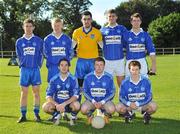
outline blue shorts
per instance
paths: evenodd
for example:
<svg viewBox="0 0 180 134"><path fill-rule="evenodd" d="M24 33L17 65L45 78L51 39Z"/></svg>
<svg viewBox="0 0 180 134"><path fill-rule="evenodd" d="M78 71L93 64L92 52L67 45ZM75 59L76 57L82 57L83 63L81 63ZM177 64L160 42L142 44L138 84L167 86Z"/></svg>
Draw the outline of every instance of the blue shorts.
<svg viewBox="0 0 180 134"><path fill-rule="evenodd" d="M38 68L31 68L21 67L20 72L20 85L26 87L28 87L30 85L34 86L42 84L41 83L40 69Z"/></svg>
<svg viewBox="0 0 180 134"><path fill-rule="evenodd" d="M75 76L80 79L84 79L85 76L89 73L93 71L94 71L94 63L95 59L86 59L78 58L76 66Z"/></svg>
<svg viewBox="0 0 180 134"><path fill-rule="evenodd" d="M59 73L58 65L52 65L48 67L48 77L47 80L49 84L51 78L55 75Z"/></svg>

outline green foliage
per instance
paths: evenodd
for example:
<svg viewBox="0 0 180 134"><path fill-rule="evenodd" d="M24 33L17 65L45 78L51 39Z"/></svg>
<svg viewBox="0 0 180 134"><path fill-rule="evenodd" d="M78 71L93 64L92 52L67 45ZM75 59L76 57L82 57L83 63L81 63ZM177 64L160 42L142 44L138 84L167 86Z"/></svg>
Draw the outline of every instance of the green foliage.
<svg viewBox="0 0 180 134"><path fill-rule="evenodd" d="M180 13L172 13L167 16L161 17L153 21L149 26L148 30L157 48L158 47L179 47L180 45Z"/></svg>
<svg viewBox="0 0 180 134"><path fill-rule="evenodd" d="M1 64L0 73L0 86L1 84L0 93L0 134L23 134L21 133L30 134L93 134L155 134L179 134L180 130L179 126L180 120L179 112L180 108L180 94L179 90L180 72L179 70L180 66L180 55L173 55L169 56L157 56L157 65L158 71L156 76L150 77L152 85L154 101L158 103L158 110L152 117L152 121L150 125L143 125L142 115L137 112L136 117L131 124L125 124L122 117L118 117L117 112L110 120L110 124L106 125L105 128L99 130L95 129L90 126L86 125L87 118L79 112L78 117L77 125L73 126L69 126L68 122L61 120L59 126L53 125L53 123L46 120L51 117L40 110L40 114L42 119L42 123L34 123L33 106L33 102L32 91L33 90L29 89L28 100L28 109L27 116L28 122L20 124L15 123L20 115L19 103L20 93L21 91L19 85L19 68L12 66L7 66L9 59L0 59L0 66ZM47 86L47 80L46 82L47 74L47 70L44 64L41 70L42 81L41 90L41 105L45 100L45 93ZM72 59L70 71L74 72L76 61L76 59ZM113 101L117 104L118 102L118 92L116 92L116 95ZM116 91L118 91L117 84L116 86Z"/></svg>
<svg viewBox="0 0 180 134"><path fill-rule="evenodd" d="M138 12L142 15L143 20L142 27L145 30L147 30L149 23L153 20L159 17L160 16L168 15L169 13L176 12L180 12L180 1L174 0L129 0L131 1L121 3L116 9L116 11L118 15L118 23L125 25L129 30L131 27L131 26L129 22L130 17L133 13Z"/></svg>
<svg viewBox="0 0 180 134"><path fill-rule="evenodd" d="M61 17L64 21L65 27L66 27L66 31L71 35L71 34L75 28L80 27L82 25L81 22L81 13L84 11L88 10L89 6L93 5L92 4L89 0L54 0L51 4L51 5L53 12L53 18L54 16L58 17L57 16Z"/></svg>

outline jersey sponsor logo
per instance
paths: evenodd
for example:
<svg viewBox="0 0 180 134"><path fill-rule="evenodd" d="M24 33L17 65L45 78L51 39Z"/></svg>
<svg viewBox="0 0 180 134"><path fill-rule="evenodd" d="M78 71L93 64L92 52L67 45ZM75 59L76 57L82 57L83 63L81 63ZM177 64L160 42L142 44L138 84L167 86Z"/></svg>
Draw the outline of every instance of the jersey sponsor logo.
<svg viewBox="0 0 180 134"><path fill-rule="evenodd" d="M115 36L105 36L105 39L106 45L113 44L121 44L121 36L117 35L113 35Z"/></svg>
<svg viewBox="0 0 180 134"><path fill-rule="evenodd" d="M65 49L67 48L63 47L52 47L51 50L52 52L52 56L65 56L66 54L65 53Z"/></svg>
<svg viewBox="0 0 180 134"><path fill-rule="evenodd" d="M35 55L35 47L25 47L27 48L23 48L24 53L24 57L26 55Z"/></svg>
<svg viewBox="0 0 180 134"><path fill-rule="evenodd" d="M91 39L94 39L95 37L94 33L93 35L92 33L90 36Z"/></svg>
<svg viewBox="0 0 180 134"><path fill-rule="evenodd" d="M92 88L90 89L92 97L105 97L106 93L106 89L102 88Z"/></svg>
<svg viewBox="0 0 180 134"><path fill-rule="evenodd" d="M136 93L128 94L128 97L129 101L137 101L144 100L146 96L146 93L142 92L144 93Z"/></svg>
<svg viewBox="0 0 180 134"><path fill-rule="evenodd" d="M129 44L129 48L130 52L144 52L145 50L145 44Z"/></svg>
<svg viewBox="0 0 180 134"><path fill-rule="evenodd" d="M69 93L69 91L65 90L61 91L58 91L57 94L57 98L60 99L66 99L70 98Z"/></svg>

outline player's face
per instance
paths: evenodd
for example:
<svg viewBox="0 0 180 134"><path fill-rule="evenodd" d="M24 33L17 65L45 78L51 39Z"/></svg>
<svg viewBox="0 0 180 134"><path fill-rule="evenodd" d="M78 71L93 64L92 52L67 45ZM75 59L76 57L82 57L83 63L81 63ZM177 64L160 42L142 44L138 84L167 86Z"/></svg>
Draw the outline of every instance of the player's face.
<svg viewBox="0 0 180 134"><path fill-rule="evenodd" d="M131 66L130 69L131 76L138 76L140 74L140 70L138 66Z"/></svg>
<svg viewBox="0 0 180 134"><path fill-rule="evenodd" d="M91 27L92 19L90 15L83 15L81 20L83 25L83 27L88 28L90 28Z"/></svg>
<svg viewBox="0 0 180 134"><path fill-rule="evenodd" d="M115 24L117 20L117 18L116 14L112 13L109 13L107 16L108 23L111 24Z"/></svg>
<svg viewBox="0 0 180 134"><path fill-rule="evenodd" d="M52 24L52 28L54 33L61 33L63 26L62 22L55 22L53 23Z"/></svg>
<svg viewBox="0 0 180 134"><path fill-rule="evenodd" d="M95 72L99 74L103 73L105 65L104 64L102 61L96 61L94 66L95 68Z"/></svg>
<svg viewBox="0 0 180 134"><path fill-rule="evenodd" d="M59 67L61 73L64 74L68 73L69 69L69 65L68 65L67 61L61 61Z"/></svg>
<svg viewBox="0 0 180 134"><path fill-rule="evenodd" d="M138 29L138 27L139 29L142 22L140 18L138 17L133 17L132 21L131 19L132 28Z"/></svg>
<svg viewBox="0 0 180 134"><path fill-rule="evenodd" d="M29 35L33 34L33 31L35 27L34 27L32 23L24 23L23 26L24 33L27 35Z"/></svg>

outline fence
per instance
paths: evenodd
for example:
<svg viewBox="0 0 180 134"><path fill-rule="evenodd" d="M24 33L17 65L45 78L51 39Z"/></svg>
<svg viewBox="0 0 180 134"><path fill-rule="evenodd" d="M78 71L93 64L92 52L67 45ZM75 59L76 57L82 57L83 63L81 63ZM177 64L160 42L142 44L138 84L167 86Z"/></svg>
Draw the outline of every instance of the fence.
<svg viewBox="0 0 180 134"><path fill-rule="evenodd" d="M174 54L172 55L179 54L180 54L180 47L176 47L178 48L156 48L156 54L159 55ZM0 58L8 58L15 57L16 56L16 52L14 51L0 51Z"/></svg>

